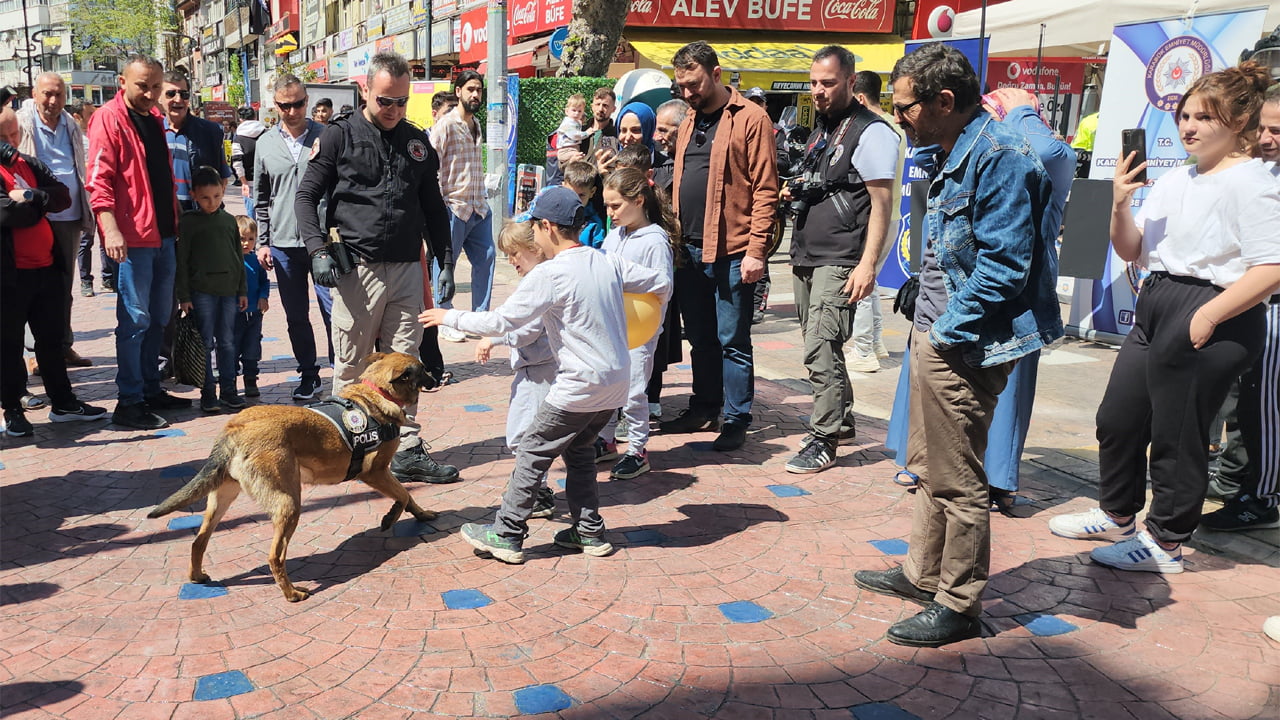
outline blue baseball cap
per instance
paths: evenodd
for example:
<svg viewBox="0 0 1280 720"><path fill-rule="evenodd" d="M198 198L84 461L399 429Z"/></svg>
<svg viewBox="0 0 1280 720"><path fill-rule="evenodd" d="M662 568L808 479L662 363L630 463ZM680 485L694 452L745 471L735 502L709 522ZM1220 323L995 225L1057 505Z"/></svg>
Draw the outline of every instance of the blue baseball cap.
<svg viewBox="0 0 1280 720"><path fill-rule="evenodd" d="M546 220L555 224L568 227L579 227L584 221L584 211L577 193L567 186L555 185L544 189L537 194L525 213L516 216L513 221L522 223L535 219Z"/></svg>

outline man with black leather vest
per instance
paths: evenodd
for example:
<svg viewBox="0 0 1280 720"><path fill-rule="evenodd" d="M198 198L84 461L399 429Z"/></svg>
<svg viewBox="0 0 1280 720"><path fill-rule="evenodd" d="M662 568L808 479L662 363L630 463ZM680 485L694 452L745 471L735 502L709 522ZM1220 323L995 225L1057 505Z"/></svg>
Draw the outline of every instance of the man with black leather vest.
<svg viewBox="0 0 1280 720"><path fill-rule="evenodd" d="M796 214L791 249L796 306L802 328L806 365L813 396L810 434L805 437L800 452L785 465L789 473L815 473L834 465L837 444L854 440L853 394L842 346L851 338L855 304L873 291L880 248L890 220L892 189L898 158L898 137L884 120L854 99L855 58L848 50L832 44L816 52L811 67L811 91L819 117L801 165L801 176L786 188Z"/></svg>
<svg viewBox="0 0 1280 720"><path fill-rule="evenodd" d="M295 212L300 235L310 255L313 280L319 285L334 288L331 321L335 353L333 394L358 378L361 360L372 352L379 337L383 348L416 355L424 328L416 321L423 308L423 276L420 263L423 240L442 267L438 289L446 299L454 294L453 261L446 208L438 185L439 161L426 133L404 119L410 91L410 68L404 58L394 53L377 53L369 63L362 111L333 120L311 147L311 158L297 192ZM457 468L436 463L426 452L414 419L417 403L404 409L411 420L401 430L400 446L390 469L401 481L454 482L459 478ZM318 215L320 200L328 197L325 225L336 229L337 242L331 243Z"/></svg>

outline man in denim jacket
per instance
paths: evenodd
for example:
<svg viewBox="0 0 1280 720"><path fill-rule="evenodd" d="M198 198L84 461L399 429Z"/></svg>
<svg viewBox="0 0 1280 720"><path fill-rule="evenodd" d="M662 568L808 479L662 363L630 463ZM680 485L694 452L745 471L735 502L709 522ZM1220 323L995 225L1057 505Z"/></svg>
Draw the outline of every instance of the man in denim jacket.
<svg viewBox="0 0 1280 720"><path fill-rule="evenodd" d="M916 163L931 176L918 299L911 342L912 391L908 465L920 468L909 553L905 565L884 572L860 571L854 577L860 587L926 604L924 612L891 626L886 637L896 644L935 647L980 635L981 597L987 581L990 551L988 482L982 463L993 409L1016 361L1064 334L1056 296L1055 221L1049 214L1051 186L1046 172L1022 131L996 121L981 109L978 77L958 50L936 43L922 47L898 61L891 76L895 118L917 148Z"/></svg>

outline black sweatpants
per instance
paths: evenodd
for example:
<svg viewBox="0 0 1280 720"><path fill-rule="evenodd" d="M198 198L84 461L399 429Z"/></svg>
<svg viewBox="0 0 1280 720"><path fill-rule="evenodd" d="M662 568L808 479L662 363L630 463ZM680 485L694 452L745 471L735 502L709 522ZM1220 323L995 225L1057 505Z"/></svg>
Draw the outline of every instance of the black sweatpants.
<svg viewBox="0 0 1280 720"><path fill-rule="evenodd" d="M1100 469L1099 506L1114 516L1135 516L1146 504L1147 451L1149 446L1152 500L1146 521L1147 531L1158 541L1177 544L1188 539L1198 524L1207 488L1209 428L1234 379L1250 366L1261 350L1265 325L1264 308L1261 304L1217 326L1209 341L1197 351L1189 339L1189 322L1195 311L1222 291L1202 280L1156 272L1147 279L1137 300L1135 323L1118 353L1097 417Z"/></svg>
<svg viewBox="0 0 1280 720"><path fill-rule="evenodd" d="M1272 297L1266 308L1266 330L1262 352L1254 364L1241 378L1239 410L1240 428L1248 460L1238 498L1254 498L1270 508L1280 506L1280 294Z"/></svg>
<svg viewBox="0 0 1280 720"><path fill-rule="evenodd" d="M54 266L36 269L6 269L0 282L0 405L6 410L22 408L21 398L27 391L27 372L23 358L24 342L24 325L29 324L34 338L34 349L46 392L55 408L72 408L76 400L66 370L63 340L66 330L65 308L68 301L61 271Z"/></svg>

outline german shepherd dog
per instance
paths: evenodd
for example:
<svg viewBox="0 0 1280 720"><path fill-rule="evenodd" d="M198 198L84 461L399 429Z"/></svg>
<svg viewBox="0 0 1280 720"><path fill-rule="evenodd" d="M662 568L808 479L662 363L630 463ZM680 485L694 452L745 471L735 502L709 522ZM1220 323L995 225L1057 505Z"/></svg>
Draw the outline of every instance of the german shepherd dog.
<svg viewBox="0 0 1280 720"><path fill-rule="evenodd" d="M335 485L346 478L353 454L337 427L327 418L305 406L265 405L248 408L229 421L216 442L207 462L192 480L149 513L148 518L158 518L208 496L203 522L191 547L189 577L192 582L206 583L211 580L201 567L210 536L242 488L267 511L275 529L268 560L269 567L286 600L296 602L307 598L309 593L292 585L286 573L286 552L300 517L301 485ZM403 353L376 353L366 358L360 381L347 386L338 394L364 409L371 427L386 423L404 424L404 407L416 401L419 391L436 388L439 379L432 377L418 359ZM383 531L390 529L406 508L419 522L435 519L436 513L421 508L388 469L398 445L398 437L380 437L381 445L366 454L361 469L355 477L395 502L380 523Z"/></svg>

